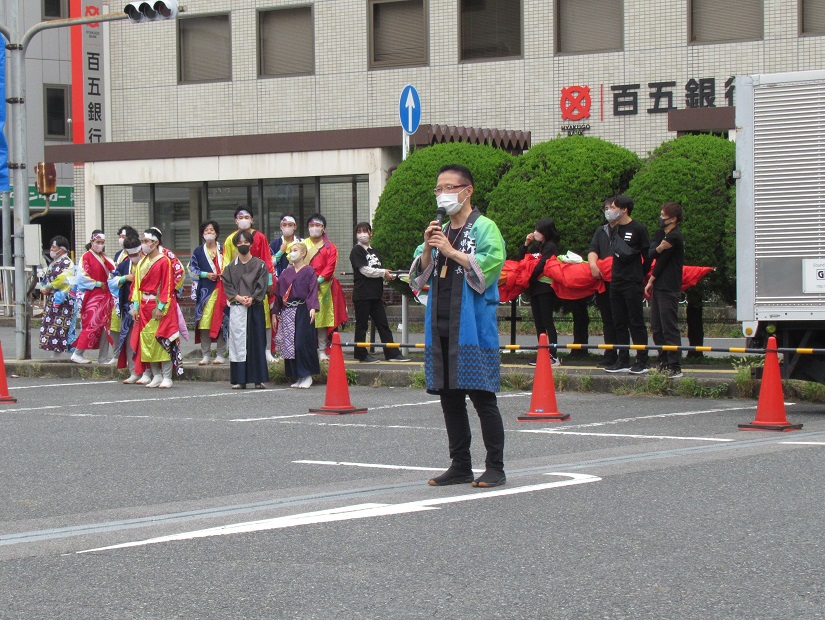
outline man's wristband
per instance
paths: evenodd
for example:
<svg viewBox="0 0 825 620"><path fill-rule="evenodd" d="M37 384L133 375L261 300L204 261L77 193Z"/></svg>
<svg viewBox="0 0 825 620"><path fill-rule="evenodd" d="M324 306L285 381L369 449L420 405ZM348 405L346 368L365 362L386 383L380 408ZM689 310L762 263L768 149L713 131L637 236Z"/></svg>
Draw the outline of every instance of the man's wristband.
<svg viewBox="0 0 825 620"><path fill-rule="evenodd" d="M166 304L162 302L157 302L157 309L161 311L165 310Z"/></svg>

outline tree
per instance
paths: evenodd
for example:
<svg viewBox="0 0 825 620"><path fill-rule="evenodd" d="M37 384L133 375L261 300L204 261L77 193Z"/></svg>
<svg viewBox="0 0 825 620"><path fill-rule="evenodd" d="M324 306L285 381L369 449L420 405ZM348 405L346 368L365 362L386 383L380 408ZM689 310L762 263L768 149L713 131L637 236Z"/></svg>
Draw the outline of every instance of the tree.
<svg viewBox="0 0 825 620"><path fill-rule="evenodd" d="M606 198L625 191L631 178L639 166L639 159L633 152L598 138L573 136L553 140L535 145L516 160L506 175L491 193L488 214L498 225L507 244L509 258L515 257L526 235L534 229L535 221L547 216L554 220L561 236L561 251L571 250L584 255L597 227L603 222L603 203Z"/></svg>
<svg viewBox="0 0 825 620"><path fill-rule="evenodd" d="M372 244L381 252L385 265L399 269L407 269L412 262L414 251L423 241L423 232L426 224L435 217L436 203L433 193L438 171L443 165L458 164L468 167L474 176L474 190L472 202L483 213L487 210L489 194L512 164L514 157L503 150L489 146L464 143L444 143L418 149L399 165L388 181L379 201L373 220L374 235Z"/></svg>

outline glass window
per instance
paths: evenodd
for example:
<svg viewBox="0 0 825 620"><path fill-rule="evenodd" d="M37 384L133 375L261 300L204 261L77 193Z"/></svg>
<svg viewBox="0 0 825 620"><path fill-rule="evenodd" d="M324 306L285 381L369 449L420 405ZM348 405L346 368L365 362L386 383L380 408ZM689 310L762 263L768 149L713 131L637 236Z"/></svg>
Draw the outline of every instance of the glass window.
<svg viewBox="0 0 825 620"><path fill-rule="evenodd" d="M470 60L515 57L522 56L522 19L521 0L461 0L460 5L460 60Z"/></svg>
<svg viewBox="0 0 825 620"><path fill-rule="evenodd" d="M44 20L57 19L69 18L68 9L68 0L43 0L43 7L42 14Z"/></svg>
<svg viewBox="0 0 825 620"><path fill-rule="evenodd" d="M203 219L215 220L220 225L220 242L237 229L235 224L234 213L238 207L243 206L249 210L253 217L253 229L260 230L265 233L258 197L258 180L245 180L241 181L224 182L216 181L208 183L207 198L207 217Z"/></svg>
<svg viewBox="0 0 825 620"><path fill-rule="evenodd" d="M801 0L801 34L808 35L825 35L825 3L821 0Z"/></svg>
<svg viewBox="0 0 825 620"><path fill-rule="evenodd" d="M66 139L70 138L68 125L69 111L69 86L65 85L44 85L45 139Z"/></svg>
<svg viewBox="0 0 825 620"><path fill-rule="evenodd" d="M623 0L556 0L555 29L556 33L555 42L556 53L565 54L579 54L612 51L621 51L623 47Z"/></svg>
<svg viewBox="0 0 825 620"><path fill-rule="evenodd" d="M231 34L229 15L214 15L194 18L182 18L178 20L179 48L179 83L191 83L230 80L232 63Z"/></svg>
<svg viewBox="0 0 825 620"><path fill-rule="evenodd" d="M370 0L370 68L426 65L428 61L427 17L424 0Z"/></svg>
<svg viewBox="0 0 825 620"><path fill-rule="evenodd" d="M314 73L314 26L311 6L259 12L259 75L265 76L309 75Z"/></svg>
<svg viewBox="0 0 825 620"><path fill-rule="evenodd" d="M202 197L202 184L198 183L159 184L154 187L154 197L152 217L152 225L160 229L163 235L162 245L182 257L188 257L198 241L198 229L203 202Z"/></svg>
<svg viewBox="0 0 825 620"><path fill-rule="evenodd" d="M264 205L270 229L268 233L271 240L279 235L280 218L287 213L293 214L296 220L298 235L304 238L307 233L305 223L307 218L318 210L318 196L316 178L299 178L297 179L277 179L265 180L263 189Z"/></svg>
<svg viewBox="0 0 825 620"><path fill-rule="evenodd" d="M710 43L745 40L761 40L763 36L763 0L689 0L690 42L695 43Z"/></svg>

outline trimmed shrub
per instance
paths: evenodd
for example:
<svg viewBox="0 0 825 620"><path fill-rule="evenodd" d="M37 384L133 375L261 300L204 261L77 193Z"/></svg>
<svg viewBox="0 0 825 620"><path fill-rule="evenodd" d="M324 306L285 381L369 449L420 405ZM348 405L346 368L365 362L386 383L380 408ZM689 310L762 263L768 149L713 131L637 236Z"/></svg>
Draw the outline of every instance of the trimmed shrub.
<svg viewBox="0 0 825 620"><path fill-rule="evenodd" d="M666 142L654 150L631 181L628 194L634 198L635 205L632 217L646 225L653 236L663 202L672 201L681 204L684 210L685 220L681 225L686 247L685 264L715 266L718 270L706 278L704 289L714 291L727 301L732 302L735 295L735 190L732 174L735 166L735 144L726 139L710 135L689 135Z"/></svg>
<svg viewBox="0 0 825 620"><path fill-rule="evenodd" d="M584 256L597 227L604 223L603 203L606 198L625 191L640 162L633 152L598 138L578 136L571 136L537 144L516 160L510 170L491 193L488 214L498 225L507 243L507 256L513 258L517 255L526 235L533 230L536 220L545 217L553 218L560 233L562 251L572 250Z"/></svg>
<svg viewBox="0 0 825 620"><path fill-rule="evenodd" d="M389 180L380 198L373 220L374 235L372 243L381 253L384 263L388 268L405 269L411 264L414 251L423 241L423 232L426 224L435 217L436 201L433 193L439 168L449 164L459 164L471 169L475 182L472 203L483 213L487 210L489 194L512 164L514 157L503 150L489 146L464 143L445 143L418 149L400 164Z"/></svg>

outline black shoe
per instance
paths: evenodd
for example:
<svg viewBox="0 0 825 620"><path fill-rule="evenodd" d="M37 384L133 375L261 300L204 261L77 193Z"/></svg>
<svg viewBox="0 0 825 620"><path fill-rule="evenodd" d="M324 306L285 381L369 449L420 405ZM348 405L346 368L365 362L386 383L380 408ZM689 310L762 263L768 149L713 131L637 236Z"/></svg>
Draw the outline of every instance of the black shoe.
<svg viewBox="0 0 825 620"><path fill-rule="evenodd" d="M393 362L407 362L412 361L408 358L402 355L395 357L388 360L386 361Z"/></svg>
<svg viewBox="0 0 825 620"><path fill-rule="evenodd" d="M432 486L443 486L467 483L474 483L474 477L472 472L465 472L451 467L440 475L429 480L428 484Z"/></svg>
<svg viewBox="0 0 825 620"><path fill-rule="evenodd" d="M616 361L613 365L604 368L605 371L609 373L615 373L630 372L630 367L629 362Z"/></svg>
<svg viewBox="0 0 825 620"><path fill-rule="evenodd" d="M487 469L480 477L472 482L472 486L486 488L494 487L502 485L506 483L506 476L503 471Z"/></svg>
<svg viewBox="0 0 825 620"><path fill-rule="evenodd" d="M648 373L649 371L648 367L646 363L642 363L637 361L628 371L632 374L639 375Z"/></svg>
<svg viewBox="0 0 825 620"><path fill-rule="evenodd" d="M376 363L380 362L380 359L376 357L371 355L367 355L365 358L358 360L361 363Z"/></svg>

